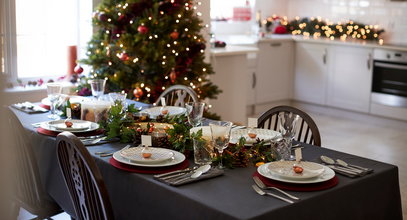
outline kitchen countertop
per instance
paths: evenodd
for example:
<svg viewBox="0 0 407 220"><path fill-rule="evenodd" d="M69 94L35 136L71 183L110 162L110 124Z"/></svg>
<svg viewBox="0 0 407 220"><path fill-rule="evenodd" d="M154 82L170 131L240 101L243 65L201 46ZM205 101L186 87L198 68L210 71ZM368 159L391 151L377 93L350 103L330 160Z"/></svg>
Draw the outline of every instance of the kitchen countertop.
<svg viewBox="0 0 407 220"><path fill-rule="evenodd" d="M258 48L255 45L251 46L242 46L232 45L228 45L224 48L211 48L211 56L222 56L239 55L243 55L249 53L256 53L258 52Z"/></svg>
<svg viewBox="0 0 407 220"><path fill-rule="evenodd" d="M234 55L243 53L256 52L257 46L258 43L278 41L285 41L304 42L324 44L365 47L382 49L402 51L407 51L407 45L387 44L380 45L377 41L369 41L354 39L348 39L344 41L339 39L332 40L328 38L321 37L317 39L310 37L298 36L294 36L289 34L281 35L271 34L273 35L266 35L265 37L261 38L251 35L235 35L217 36L217 40L225 41L227 45L225 48L211 48L211 54L217 56L221 56Z"/></svg>

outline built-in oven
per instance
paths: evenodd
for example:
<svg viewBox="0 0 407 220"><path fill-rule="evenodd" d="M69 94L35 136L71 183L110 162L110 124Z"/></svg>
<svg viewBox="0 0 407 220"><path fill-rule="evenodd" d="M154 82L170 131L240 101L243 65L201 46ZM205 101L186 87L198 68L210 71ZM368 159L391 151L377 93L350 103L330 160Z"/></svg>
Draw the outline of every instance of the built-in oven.
<svg viewBox="0 0 407 220"><path fill-rule="evenodd" d="M371 101L374 103L386 105L388 106L405 107L407 108L407 51L403 52L383 49L375 49L373 58L374 60L372 87Z"/></svg>

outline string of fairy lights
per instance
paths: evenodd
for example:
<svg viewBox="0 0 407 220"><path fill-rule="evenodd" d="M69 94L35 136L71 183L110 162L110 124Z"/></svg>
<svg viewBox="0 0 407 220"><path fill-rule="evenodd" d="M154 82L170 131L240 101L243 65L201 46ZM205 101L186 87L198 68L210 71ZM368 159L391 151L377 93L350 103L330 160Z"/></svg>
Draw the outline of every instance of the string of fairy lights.
<svg viewBox="0 0 407 220"><path fill-rule="evenodd" d="M131 45L126 45L126 39L122 39L122 32L114 30L114 25L118 22L113 20L115 18L104 16L107 13L112 13L108 7L95 11L94 18L111 25L110 26L111 28L104 31L105 36L104 41L100 42L100 47L90 44L89 47L98 47L93 50L88 50L87 54L89 57L92 53L99 54L104 53L108 58L106 62L107 66L114 66L117 60L111 60L115 58L109 54L114 53L116 57L126 64L130 62L135 64L143 61L143 57L129 54L127 48ZM170 41L166 43L166 49L161 57L159 64L164 68L168 68L172 71L162 74L163 80L174 82L176 77L175 70L171 65L174 65L174 60L182 53L187 53L192 50L189 46L183 47L178 40L180 29L175 28L173 32L170 35ZM159 22L160 17L166 14L165 10L160 10L158 15L147 16L148 23L142 22L137 28L138 33L149 35L144 39L151 41L158 41L163 37L157 33L153 33L148 29ZM137 84L133 92L137 100L144 94L149 98L153 89L144 82L140 81ZM122 20L126 19L126 10L129 6L129 3L120 3L115 5L114 12L117 16L117 20ZM196 90L199 98L201 93L200 87L201 83L205 81L205 77L199 77L193 80L188 78L188 76L182 76L185 81L190 80L189 85ZM203 16L202 12L198 11L198 6L202 5L202 2L196 2L195 6L190 0L182 5L185 11L194 10L194 14L199 17ZM200 34L194 34L193 30L190 34L190 28L182 26L182 31L188 38L192 39L197 43L201 43L205 42ZM180 13L175 14L175 23L179 24L183 18L183 13L181 10ZM135 17L133 17L127 21L127 25L132 25L136 23ZM95 72L90 75L90 78L98 78L99 74ZM209 28L209 24L199 24L204 28ZM114 73L111 77L115 78L119 77L118 73ZM205 48L201 48L198 53L205 53ZM204 67L200 70L204 73L208 70ZM145 69L141 68L139 73L143 74ZM166 88L165 85L160 87L163 92ZM174 4L177 0L171 0L169 3ZM110 76L104 78L109 81ZM172 62L168 60L171 56Z"/></svg>
<svg viewBox="0 0 407 220"><path fill-rule="evenodd" d="M380 34L385 31L378 26L380 25L367 25L356 22L352 20L345 21L333 22L328 19L324 19L320 16L308 18L304 18L300 19L297 15L293 20L289 21L287 16L280 17L276 15L267 18L262 21L263 25L271 24L277 20L279 21L280 25L284 26L287 30L287 32L293 35L300 35L307 38L312 37L315 39L322 37L330 38L328 39L333 40L338 39L345 42L347 39L376 40L381 45L383 44L383 40L380 36Z"/></svg>

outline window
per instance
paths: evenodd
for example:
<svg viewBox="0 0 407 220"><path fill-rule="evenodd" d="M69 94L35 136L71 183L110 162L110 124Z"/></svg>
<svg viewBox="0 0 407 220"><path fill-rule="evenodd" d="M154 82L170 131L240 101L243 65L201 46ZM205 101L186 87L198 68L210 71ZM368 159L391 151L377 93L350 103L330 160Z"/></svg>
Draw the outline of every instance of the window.
<svg viewBox="0 0 407 220"><path fill-rule="evenodd" d="M10 75L10 82L15 82L16 78L26 80L44 78L55 78L66 75L67 71L67 49L69 45L77 45L78 51L78 58L83 57L86 50L86 43L90 40L92 33L91 23L92 13L92 1L74 0L2 0L0 20L2 21L1 30L1 72Z"/></svg>

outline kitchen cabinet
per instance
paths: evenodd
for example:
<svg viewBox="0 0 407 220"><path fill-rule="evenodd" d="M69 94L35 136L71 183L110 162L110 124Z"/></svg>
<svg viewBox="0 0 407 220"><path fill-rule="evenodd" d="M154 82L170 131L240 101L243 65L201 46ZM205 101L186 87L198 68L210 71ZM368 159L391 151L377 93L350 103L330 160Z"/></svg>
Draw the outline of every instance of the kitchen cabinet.
<svg viewBox="0 0 407 220"><path fill-rule="evenodd" d="M295 46L295 68L294 73L295 77L294 82L294 99L300 101L323 105L326 103L326 100L328 73L329 68L328 67L329 62L328 59L328 54L329 46L324 44L297 42Z"/></svg>
<svg viewBox="0 0 407 220"><path fill-rule="evenodd" d="M247 106L253 102L255 94L252 87L253 81L253 71L255 73L257 48L251 47L229 46L225 48L217 48L211 50L211 63L215 72L216 73L210 76L210 80L222 90L217 99L210 100L210 104L212 105L211 111L221 116L222 120L231 121L235 123L243 124L247 124L247 117L248 113Z"/></svg>
<svg viewBox="0 0 407 220"><path fill-rule="evenodd" d="M256 104L262 104L275 101L291 99L292 95L293 85L294 46L293 41L262 41L258 42L258 50L259 48L258 57L257 70L255 76L255 87Z"/></svg>
<svg viewBox="0 0 407 220"><path fill-rule="evenodd" d="M331 60L328 80L327 105L334 107L368 113L370 105L370 98L372 79L372 67L373 69L372 57L373 49L369 48L345 46L331 46Z"/></svg>

